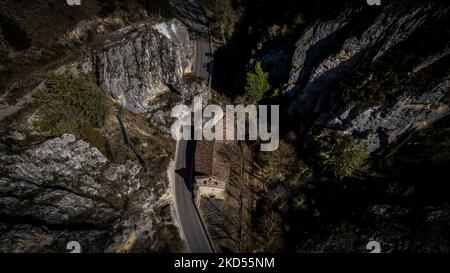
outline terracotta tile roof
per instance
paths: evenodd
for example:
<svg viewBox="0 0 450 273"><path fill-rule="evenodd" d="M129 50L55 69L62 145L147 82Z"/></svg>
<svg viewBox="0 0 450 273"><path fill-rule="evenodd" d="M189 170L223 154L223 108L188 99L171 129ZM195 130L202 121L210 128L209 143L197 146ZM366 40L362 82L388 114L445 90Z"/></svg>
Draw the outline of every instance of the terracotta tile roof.
<svg viewBox="0 0 450 273"><path fill-rule="evenodd" d="M196 142L195 151L195 172L198 173L206 175L212 175L212 159L213 153L214 141L208 141L202 140Z"/></svg>
<svg viewBox="0 0 450 273"><path fill-rule="evenodd" d="M195 163L195 169L196 175L204 175L211 176L219 180L227 183L230 175L230 162L227 155L228 144L224 141L212 141L202 140L196 142Z"/></svg>

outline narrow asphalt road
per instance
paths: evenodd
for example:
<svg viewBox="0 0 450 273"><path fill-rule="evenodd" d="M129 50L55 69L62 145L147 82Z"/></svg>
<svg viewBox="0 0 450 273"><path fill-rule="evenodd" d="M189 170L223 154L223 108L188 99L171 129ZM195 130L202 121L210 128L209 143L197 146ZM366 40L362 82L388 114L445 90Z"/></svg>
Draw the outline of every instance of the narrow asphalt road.
<svg viewBox="0 0 450 273"><path fill-rule="evenodd" d="M207 234L206 230L195 205L192 190L193 170L193 166L195 158L195 141L190 141L182 140L177 142L176 155L175 177L174 186L175 210L177 214L181 230L190 252L193 253L212 253L213 249ZM211 53L209 39L209 35L206 18L201 7L193 0L170 0L171 4L187 19L195 42L195 55L193 73L202 78L209 79L208 64L210 60Z"/></svg>
<svg viewBox="0 0 450 273"><path fill-rule="evenodd" d="M204 226L194 203L192 191L192 179L193 175L192 170L195 151L194 142L182 140L177 143L177 148L175 178L175 199L176 209L180 225L190 252L193 253L212 253L213 251Z"/></svg>

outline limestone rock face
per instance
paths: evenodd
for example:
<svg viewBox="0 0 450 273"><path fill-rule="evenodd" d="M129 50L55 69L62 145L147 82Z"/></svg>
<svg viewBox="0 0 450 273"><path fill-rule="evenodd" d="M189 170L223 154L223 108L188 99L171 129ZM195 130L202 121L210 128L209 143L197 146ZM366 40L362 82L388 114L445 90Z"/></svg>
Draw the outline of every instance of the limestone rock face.
<svg viewBox="0 0 450 273"><path fill-rule="evenodd" d="M160 94L173 90L179 90L183 81L183 75L191 71L193 51L187 28L178 20L173 20L152 25L148 24L141 24L124 28L115 33L111 39L115 40L107 42L104 48L96 53L97 72L102 89L112 97L117 100L126 108L134 112L143 113Z"/></svg>
<svg viewBox="0 0 450 273"><path fill-rule="evenodd" d="M167 206L166 201L161 199L163 192L158 192L156 185L165 181L149 181L137 161L128 161L123 164L110 163L97 149L69 134L64 135L46 141L19 154L0 153L0 213L4 219L0 227L0 252L46 251L65 252L66 243L73 240L79 241L84 250L93 252L118 251L123 243L132 233L139 234L138 238L153 244L154 223L163 220L160 216L152 215L152 211L159 206ZM160 187L164 192L165 187Z"/></svg>
<svg viewBox="0 0 450 273"><path fill-rule="evenodd" d="M379 152L410 130L421 128L449 114L449 74L436 76L429 86L400 84L387 87L383 83L387 81L389 70L388 66L396 62L392 52L408 45L408 43L419 43L421 35L433 28L434 21L438 25L448 21L449 11L430 4L403 11L392 12L392 8L388 5L378 13L357 15L358 11L349 10L336 19L330 21L318 22L306 28L298 41L292 56L292 62L289 80L285 89L294 98L289 110L303 127L307 128L311 124L334 129L344 134L352 134L367 146L370 152ZM353 77L357 70L365 67L368 71L371 66L389 58L394 59L387 63L384 72L377 68L377 73L386 75L378 78L381 82L383 91L389 98L388 102L376 102L372 105L359 105L355 103L344 104L339 100L340 92L336 85L340 80ZM448 44L426 52L417 52L418 59L412 61L405 73L411 78L419 78L426 74L426 70L441 62L448 56ZM361 86L370 81L374 75L369 71ZM401 68L405 71L405 65Z"/></svg>
<svg viewBox="0 0 450 273"><path fill-rule="evenodd" d="M343 28L348 23L346 17L343 16L334 21L319 22L309 27L302 36L296 43L296 47L292 59L292 65L289 83L299 83L303 78L307 78L314 60L320 56L321 52L321 48L330 43L332 43L339 30ZM289 86L289 89L300 87L296 84Z"/></svg>
<svg viewBox="0 0 450 273"><path fill-rule="evenodd" d="M360 137L367 146L369 151L380 151L391 143L393 143L406 132L410 130L421 129L445 116L449 113L450 93L450 78L446 78L440 83L426 92L420 95L408 94L404 94L397 98L392 105L386 106L377 106L364 109L360 107L352 106L344 108L342 113L336 117L327 121L327 126L341 130L345 133L351 133Z"/></svg>

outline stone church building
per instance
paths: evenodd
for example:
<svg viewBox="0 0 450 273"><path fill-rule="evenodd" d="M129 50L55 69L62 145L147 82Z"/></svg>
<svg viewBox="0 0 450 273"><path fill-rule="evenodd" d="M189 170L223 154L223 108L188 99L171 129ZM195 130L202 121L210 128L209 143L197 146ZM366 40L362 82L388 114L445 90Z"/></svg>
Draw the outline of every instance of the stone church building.
<svg viewBox="0 0 450 273"><path fill-rule="evenodd" d="M202 197L213 198L221 200L225 199L225 194L226 186L228 182L230 174L230 163L227 154L227 146L226 141L212 141L202 140L196 142L195 161L195 173L194 171L196 186L196 199Z"/></svg>

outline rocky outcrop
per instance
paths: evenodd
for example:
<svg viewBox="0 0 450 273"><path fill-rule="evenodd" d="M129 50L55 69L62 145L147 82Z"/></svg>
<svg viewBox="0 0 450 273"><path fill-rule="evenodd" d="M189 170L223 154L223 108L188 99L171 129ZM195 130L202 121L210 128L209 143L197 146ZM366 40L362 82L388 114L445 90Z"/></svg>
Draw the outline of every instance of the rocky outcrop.
<svg viewBox="0 0 450 273"><path fill-rule="evenodd" d="M159 128L162 132L170 133L170 126L172 122L171 109L174 105L181 103L189 103L194 96L200 96L207 100L210 96L207 82L199 79L191 74L193 50L187 27L178 20L174 19L170 21L153 24L146 23L127 27L110 36L112 40L106 41L104 48L94 53L94 58L96 62L96 70L101 88L127 110L146 115L151 124Z"/></svg>
<svg viewBox="0 0 450 273"><path fill-rule="evenodd" d="M168 134L172 133L169 131L174 120L171 115L172 113L172 109L175 105L183 103L183 104L190 105L192 102L193 98L197 96L202 98L205 102L210 99L210 95L208 85L206 81L197 82L188 80L184 80L180 86L181 95L171 99L167 98L164 94L158 97L157 102L148 107L147 110L146 116L152 125L159 128L163 132Z"/></svg>
<svg viewBox="0 0 450 273"><path fill-rule="evenodd" d="M127 109L139 113L143 113L155 102L157 97L165 92L172 91L182 93L183 75L191 71L192 47L186 26L176 19L171 21L154 24L142 24L122 29L113 35L113 41L109 41L103 49L96 53L97 67L97 72L102 89L112 97L117 100Z"/></svg>
<svg viewBox="0 0 450 273"><path fill-rule="evenodd" d="M110 163L99 151L83 141L76 140L74 135L65 134L60 137L53 138L17 154L0 153L0 169L2 174L0 178L0 252L48 251L65 252L68 241L79 241L84 252L120 251L130 236L136 236L136 242L146 242L143 251L151 251L156 249L157 241L154 237L156 230L155 225L164 222L161 227L172 226L171 220L158 211L167 206L169 200L161 198L168 187L156 185L165 185L165 171L161 170L160 180L152 180L142 171L138 162L128 161L123 164Z"/></svg>
<svg viewBox="0 0 450 273"><path fill-rule="evenodd" d="M164 149L164 160L158 155L151 154L155 147L139 146L144 168L135 160L111 162L105 155L85 141L77 140L74 135L66 134L36 144L33 139L42 140L41 132L34 126L34 110L24 116L25 123L16 120L10 124L13 132L0 138L0 252L65 252L67 242L79 241L83 252L150 251L179 251L183 248L178 231L174 224L170 208L171 200L166 170L168 159ZM101 89L127 110L144 115L149 123L166 133L170 133L171 109L177 103L189 103L193 96L208 96L208 84L191 75L193 51L187 27L177 19L165 22L133 24L110 34L104 44L87 51L73 62L61 66L52 72L59 74L71 74L75 77L94 72ZM33 103L33 94L45 88L45 81L28 96L26 103L19 102L4 113L0 117L12 116L16 112ZM134 120L124 119L126 128L132 131L131 137L136 137ZM158 145L163 136L148 136L155 141L154 145ZM108 124L110 133L115 131L114 124ZM116 152L125 147L111 147ZM158 158L158 163L153 162L154 157Z"/></svg>
<svg viewBox="0 0 450 273"><path fill-rule="evenodd" d="M401 52L402 47L423 42L423 38L432 40L423 33L434 26L448 22L449 10L438 5L428 4L400 11L387 4L380 12L370 11L349 10L335 20L316 23L306 29L296 44L296 49L293 55L289 82L285 90L295 98L289 110L299 122L302 128L307 128L312 124L318 126L331 128L344 134L350 133L367 145L370 152L379 152L390 144L396 142L406 131L425 127L449 113L449 74L439 76L428 86L408 84L387 85L389 67L377 71L381 87L390 100L374 102L371 106L351 102L343 103L339 100L341 91L337 86L341 80L354 77L356 71L368 71L364 80L357 85L363 86L374 77L374 73L370 71L370 67L377 63L386 62L386 66L395 66L402 60L396 60L393 51ZM410 78L420 78L425 67L429 68L448 56L448 45L432 45L433 50L415 52L415 60L411 62L409 69L404 72Z"/></svg>
<svg viewBox="0 0 450 273"><path fill-rule="evenodd" d="M317 60L323 54L323 48L331 43L335 42L336 37L339 33L338 31L348 24L347 16L342 16L334 21L318 22L307 29L305 31L301 38L296 43L296 48L292 58L292 65L289 82L294 84L289 85L288 90L300 88L299 84L310 76L312 67Z"/></svg>

